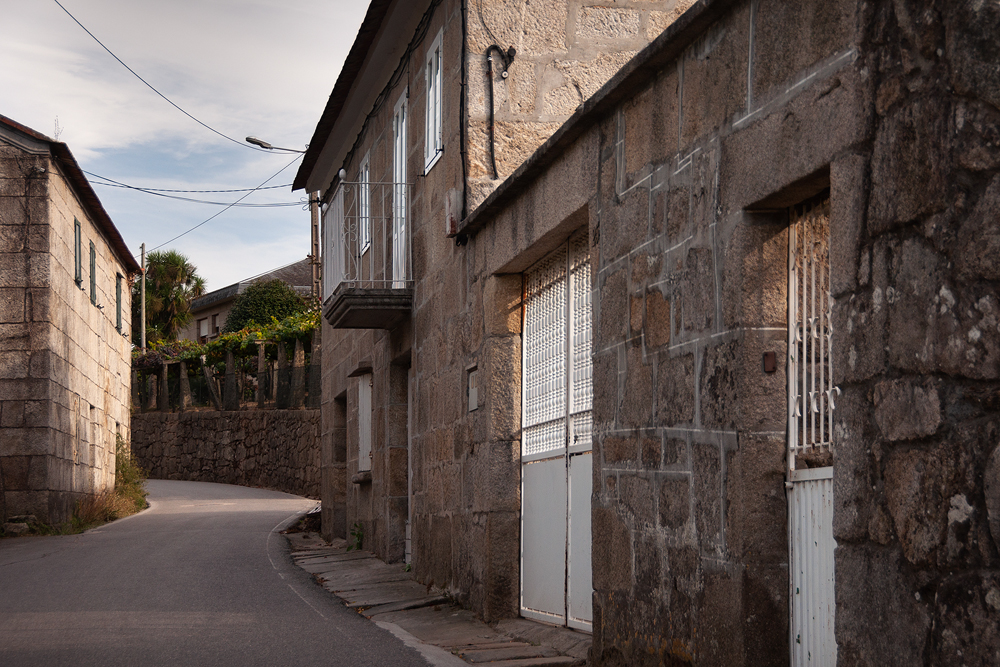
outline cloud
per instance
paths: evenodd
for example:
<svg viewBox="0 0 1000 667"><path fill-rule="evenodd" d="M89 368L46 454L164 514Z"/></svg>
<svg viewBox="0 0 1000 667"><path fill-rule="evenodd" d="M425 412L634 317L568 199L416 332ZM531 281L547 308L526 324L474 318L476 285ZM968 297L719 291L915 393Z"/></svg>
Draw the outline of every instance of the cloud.
<svg viewBox="0 0 1000 667"><path fill-rule="evenodd" d="M59 0L114 53L171 100L202 121L237 140L253 134L281 147L302 148L309 140L367 8L367 3L323 0L155 0ZM223 189L255 186L286 164L291 157L250 151L209 132L170 106L128 72L51 1L12 0L6 4L0 34L0 113L52 137L57 116L65 140L85 170L135 185L184 189ZM304 257L309 251L309 213L295 207L279 209L232 209L172 246L190 255L213 289ZM171 201L139 193L94 186L131 249L146 241L149 248L213 215L219 207ZM302 194L283 191L253 194L251 201L297 201ZM291 183L296 164L273 183ZM240 194L219 195L226 202Z"/></svg>

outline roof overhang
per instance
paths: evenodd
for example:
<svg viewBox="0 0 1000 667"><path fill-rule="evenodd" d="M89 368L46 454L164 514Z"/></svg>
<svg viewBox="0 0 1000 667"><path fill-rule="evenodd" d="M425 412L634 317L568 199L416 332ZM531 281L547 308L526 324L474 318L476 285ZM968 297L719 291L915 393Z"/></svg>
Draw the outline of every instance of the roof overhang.
<svg viewBox="0 0 1000 667"><path fill-rule="evenodd" d="M330 184L362 130L365 120L404 54L422 16L431 3L427 0L415 2L404 0L372 0L367 13L327 103L293 183L293 190L305 189L309 192L324 191ZM385 102L392 105L395 100Z"/></svg>

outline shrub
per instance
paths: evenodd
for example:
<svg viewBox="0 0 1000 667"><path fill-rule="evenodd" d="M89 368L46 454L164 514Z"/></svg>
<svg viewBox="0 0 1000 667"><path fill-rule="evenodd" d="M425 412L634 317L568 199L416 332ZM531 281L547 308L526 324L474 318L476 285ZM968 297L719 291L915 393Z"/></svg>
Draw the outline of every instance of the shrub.
<svg viewBox="0 0 1000 667"><path fill-rule="evenodd" d="M234 300L233 305L223 328L223 332L237 332L249 326L266 326L272 322L272 318L279 321L306 310L306 303L288 284L278 278L273 280L257 282L252 284Z"/></svg>

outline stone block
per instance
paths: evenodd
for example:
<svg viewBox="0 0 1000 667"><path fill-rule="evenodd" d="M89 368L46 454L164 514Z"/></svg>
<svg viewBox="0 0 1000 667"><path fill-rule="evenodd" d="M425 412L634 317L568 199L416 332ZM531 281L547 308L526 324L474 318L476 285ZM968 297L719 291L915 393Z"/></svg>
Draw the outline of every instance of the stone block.
<svg viewBox="0 0 1000 667"><path fill-rule="evenodd" d="M576 40L590 40L600 43L629 40L638 36L642 17L640 12L634 9L594 6L587 6L580 9L577 19L576 28Z"/></svg>
<svg viewBox="0 0 1000 667"><path fill-rule="evenodd" d="M947 148L950 144L948 121L951 114L946 102L940 99L919 99L897 109L884 120L877 129L871 159L871 195L868 220L868 231L873 236L944 209L949 203L947 182L951 161Z"/></svg>
<svg viewBox="0 0 1000 667"><path fill-rule="evenodd" d="M669 344L672 326L671 317L671 303L658 289L651 289L646 292L645 305L645 323L646 343L653 348L662 347Z"/></svg>
<svg viewBox="0 0 1000 667"><path fill-rule="evenodd" d="M833 295L839 295L857 288L857 273L859 268L861 237L864 223L867 189L867 160L861 155L848 155L834 161L831 165L830 176L830 243L831 291Z"/></svg>
<svg viewBox="0 0 1000 667"><path fill-rule="evenodd" d="M18 288L0 288L0 323L20 323L25 321L25 290Z"/></svg>
<svg viewBox="0 0 1000 667"><path fill-rule="evenodd" d="M1000 655L1000 625L995 621L1000 610L1000 579L995 572L971 572L948 577L937 590L931 636L932 665L967 664L993 664Z"/></svg>
<svg viewBox="0 0 1000 667"><path fill-rule="evenodd" d="M624 340L628 319L627 270L623 268L604 276L603 284L599 281L599 303L595 305L596 317L595 330L597 334L595 342L595 349L600 350Z"/></svg>
<svg viewBox="0 0 1000 667"><path fill-rule="evenodd" d="M853 45L855 38L854 30L856 10L853 4L844 0L820 3L784 3L779 0L761 0L757 7L755 19L755 52L753 86L755 99L778 94L793 85L806 69L824 59ZM803 36L801 40L788 40L790 34Z"/></svg>
<svg viewBox="0 0 1000 667"><path fill-rule="evenodd" d="M706 572L704 590L698 614L702 626L697 647L699 662L709 665L734 665L745 664L744 644L745 640L742 603L745 593L742 589L742 578L736 578L723 571Z"/></svg>
<svg viewBox="0 0 1000 667"><path fill-rule="evenodd" d="M25 401L3 401L0 405L0 427L7 428L14 428L24 425L25 417Z"/></svg>
<svg viewBox="0 0 1000 667"><path fill-rule="evenodd" d="M472 512L520 512L520 442L498 442L479 446L472 467Z"/></svg>
<svg viewBox="0 0 1000 667"><path fill-rule="evenodd" d="M659 521L659 527L671 531L680 531L689 524L691 504L691 475L667 475L661 479L660 484L657 510Z"/></svg>
<svg viewBox="0 0 1000 667"><path fill-rule="evenodd" d="M724 125L729 118L747 107L747 89L746 78L749 49L749 4L744 4L723 20L716 23L689 48L683 60L683 84L680 146L682 151Z"/></svg>
<svg viewBox="0 0 1000 667"><path fill-rule="evenodd" d="M698 380L698 390L700 394L700 408L701 424L706 428L720 430L735 429L740 419L741 396L745 390L739 381L741 374L739 365L741 341L729 341L705 349Z"/></svg>
<svg viewBox="0 0 1000 667"><path fill-rule="evenodd" d="M611 592L626 592L632 588L633 573L632 566L633 560L631 531L615 509L601 507L595 505L592 509L592 520L593 548L592 554L594 591L601 595Z"/></svg>
<svg viewBox="0 0 1000 667"><path fill-rule="evenodd" d="M485 331L487 336L503 336L521 333L522 293L522 274L488 276L483 280L483 310Z"/></svg>
<svg viewBox="0 0 1000 667"><path fill-rule="evenodd" d="M734 219L731 234L724 238L725 248L719 254L723 258L720 289L723 323L726 328L755 327L787 327L787 292L788 252L787 217L783 214L744 212Z"/></svg>
<svg viewBox="0 0 1000 667"><path fill-rule="evenodd" d="M625 169L627 173L634 174L648 166L661 162L677 151L678 95L678 77L674 69L662 73L634 97L623 105L625 136Z"/></svg>
<svg viewBox="0 0 1000 667"><path fill-rule="evenodd" d="M622 425L629 427L641 427L651 425L653 417L652 367L643 358L643 350L639 347L631 347L626 352L626 368L625 383L619 410L620 421Z"/></svg>
<svg viewBox="0 0 1000 667"><path fill-rule="evenodd" d="M29 377L29 366L31 354L26 351L6 351L0 353L0 379L17 379Z"/></svg>
<svg viewBox="0 0 1000 667"><path fill-rule="evenodd" d="M888 380L876 384L874 391L874 416L884 438L890 441L910 440L934 434L942 422L940 401L937 389L934 385L926 382L916 384L908 380Z"/></svg>
<svg viewBox="0 0 1000 667"><path fill-rule="evenodd" d="M943 14L945 29L945 51L955 91L961 96L977 98L1000 109L1000 73L990 64L1000 61L1000 49L995 38L997 28L1000 24L1000 8L991 3L961 2L950 3Z"/></svg>
<svg viewBox="0 0 1000 667"><path fill-rule="evenodd" d="M716 291L714 257L711 248L690 248L685 257L682 281L678 287L678 328L688 332L701 332L711 330L715 319Z"/></svg>
<svg viewBox="0 0 1000 667"><path fill-rule="evenodd" d="M788 553L787 530L787 503L784 487L786 468L785 460L787 443L784 438L750 433L741 433L739 451L727 452L726 497L726 548L733 559L745 563L768 563L778 565L787 563Z"/></svg>
<svg viewBox="0 0 1000 667"><path fill-rule="evenodd" d="M984 280L995 281L1000 279L1000 269L997 265L996 258L1000 253L1000 231L996 222L1000 217L1000 175L996 175L991 181L977 202L971 214L960 221L956 241L951 253L957 266L959 277L970 282Z"/></svg>
<svg viewBox="0 0 1000 667"><path fill-rule="evenodd" d="M721 453L718 445L708 445L694 444L692 451L692 487L694 495L693 511L695 523L702 553L717 553L721 555L723 551L722 517L722 505L724 492Z"/></svg>
<svg viewBox="0 0 1000 667"><path fill-rule="evenodd" d="M636 530L647 530L656 526L657 516L653 486L650 479L636 474L624 474L619 475L617 490L621 512L630 518L629 524Z"/></svg>
<svg viewBox="0 0 1000 667"><path fill-rule="evenodd" d="M694 354L686 354L675 357L660 358L657 368L656 422L660 426L693 425L696 384L694 374Z"/></svg>
<svg viewBox="0 0 1000 667"><path fill-rule="evenodd" d="M38 455L46 455L50 453L51 439L51 431L47 428L0 428L0 440L5 443L4 456L17 455L27 456Z"/></svg>
<svg viewBox="0 0 1000 667"><path fill-rule="evenodd" d="M788 572L785 566L752 564L743 571L742 585L743 617L747 619L744 629L745 654L748 658L746 663L762 667L785 667L789 662L788 603Z"/></svg>
<svg viewBox="0 0 1000 667"><path fill-rule="evenodd" d="M898 550L842 544L835 550L836 568L836 635L838 646L838 663L852 665L925 664L927 642L931 621L927 606L904 573L904 566Z"/></svg>
<svg viewBox="0 0 1000 667"><path fill-rule="evenodd" d="M0 288L26 288L30 286L29 278L28 255L21 253L4 253L0 258Z"/></svg>

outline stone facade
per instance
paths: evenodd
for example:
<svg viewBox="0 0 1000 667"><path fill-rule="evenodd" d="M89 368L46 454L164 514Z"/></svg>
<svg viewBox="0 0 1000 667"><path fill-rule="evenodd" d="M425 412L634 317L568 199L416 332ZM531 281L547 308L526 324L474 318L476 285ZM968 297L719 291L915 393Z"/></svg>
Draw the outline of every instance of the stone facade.
<svg viewBox="0 0 1000 667"><path fill-rule="evenodd" d="M0 309L0 517L33 513L42 522L59 523L69 519L77 500L110 487L114 484L116 435L129 438L130 322L129 279L139 268L66 146L0 116Z"/></svg>
<svg viewBox="0 0 1000 667"><path fill-rule="evenodd" d="M997 31L1000 11L984 3L705 1L694 4L582 105L453 229L459 245L447 244L441 227L448 190L465 186L472 204L476 187L447 162L419 178L413 197L414 304L410 318L394 330L326 331L324 395L334 399L324 414L324 496L336 501L323 520L333 534L356 517L380 534L376 553L399 559L402 512L409 512L414 570L421 581L446 586L487 620L518 614L523 273L574 234L587 233L592 268L594 469L592 502L594 665L768 665L789 663L789 559L787 480L788 237L790 209L818 197L829 201L833 379L840 389L834 419L833 471L836 603L835 628L840 664L990 664L997 661L999 463L995 396L1000 386L995 255L1000 165ZM373 393L372 481L357 476L358 382L371 372ZM409 434L401 433L400 382L408 375ZM478 408L470 411L465 380L472 369L478 373ZM459 105L453 97L445 106L445 127L456 137ZM394 504L400 485L407 480L409 506ZM331 171L319 169L310 182L326 187ZM599 22L608 26L633 25L620 17ZM573 30L590 25L578 9Z"/></svg>
<svg viewBox="0 0 1000 667"><path fill-rule="evenodd" d="M499 178L508 175L572 113L581 99L595 91L684 8L683 1L625 2L609 8L578 0L550 3L443 0L395 10L382 20L388 3L373 2L344 72L380 61L384 76L353 90L349 74L342 74L295 185L318 191L328 207L340 182L357 183L366 157L372 184L393 181L393 113L404 94L408 116L407 163L414 305L405 322L392 329L342 330L323 324L323 522L325 534L343 536L355 522L363 525L366 547L387 561L405 560L407 521L412 535L412 561L417 579L447 588L488 620L518 614L519 456L520 389L502 388L503 404L469 413L466 395L467 372L477 364L484 378L509 370L512 383L520 376L519 317L514 310L499 318L483 306L483 290L516 310L521 280L472 273L468 252L443 234L445 218L474 208L499 182L488 165L486 49L497 39L504 52L512 45L516 53L506 80L495 66L494 101ZM429 166L425 158L426 56L438 33L443 47L442 155ZM359 382L372 382L371 471L359 471Z"/></svg>
<svg viewBox="0 0 1000 667"><path fill-rule="evenodd" d="M137 413L132 416L132 450L138 464L148 471L151 478L222 483L273 489L314 498L320 496L320 460L319 437L320 415L318 410L246 410L242 411L201 411L170 413Z"/></svg>

